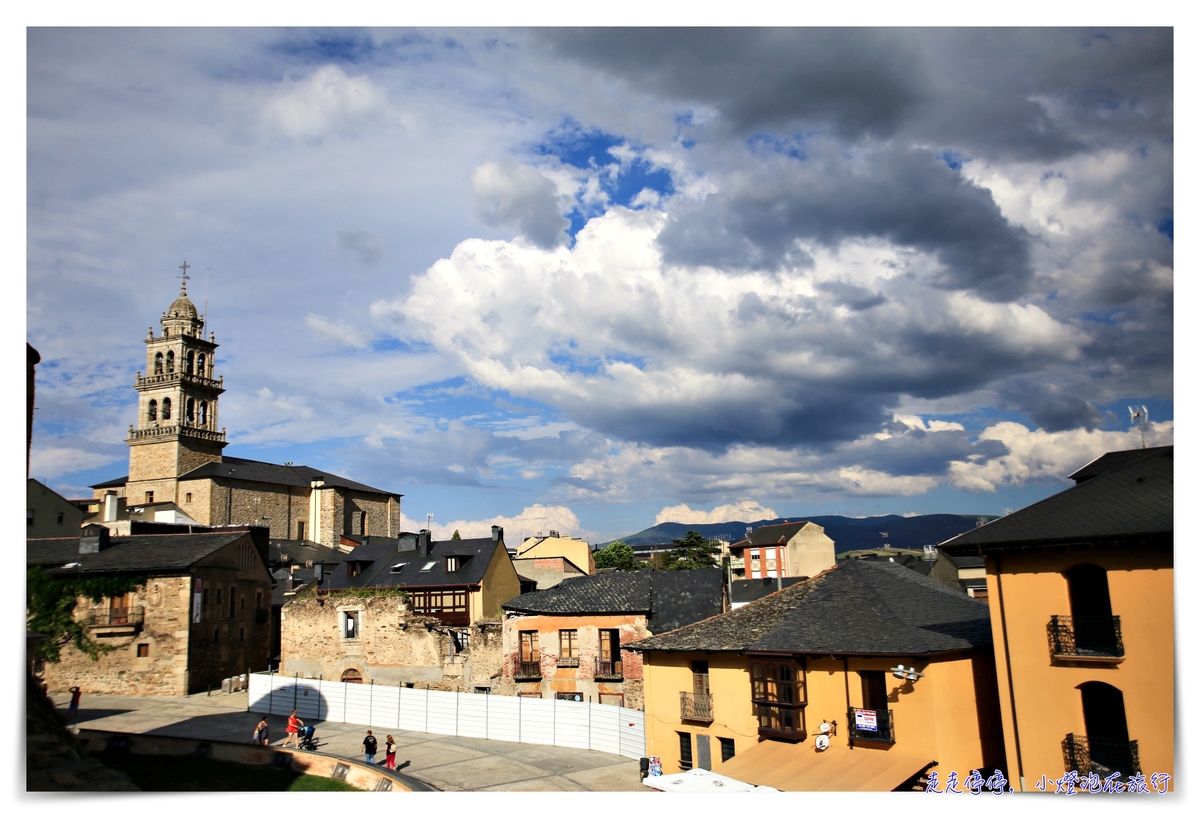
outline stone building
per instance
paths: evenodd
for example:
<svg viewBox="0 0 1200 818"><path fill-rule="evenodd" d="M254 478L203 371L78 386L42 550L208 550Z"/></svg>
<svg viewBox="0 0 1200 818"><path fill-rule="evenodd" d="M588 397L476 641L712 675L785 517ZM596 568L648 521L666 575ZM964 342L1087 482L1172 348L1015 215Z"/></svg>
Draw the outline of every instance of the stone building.
<svg viewBox="0 0 1200 818"><path fill-rule="evenodd" d="M225 429L218 425L219 396L224 392L223 379L216 370L214 333L204 337L205 320L187 296L185 275L180 295L161 316L161 332L157 337L151 327L146 338L146 375L138 371L133 385L138 394L137 422L129 429L129 475L92 485L94 497L99 503L101 524L109 525L126 517L125 508L171 502L183 514L203 525L259 525L268 527L273 538L308 540L333 547L342 535L377 535L396 537L400 534L401 496L306 466L280 465L222 455L227 443Z"/></svg>
<svg viewBox="0 0 1200 818"><path fill-rule="evenodd" d="M51 691L63 691L76 684L89 694L182 696L219 685L223 678L266 668L270 641L269 618L271 579L267 569L267 541L264 529L240 528L217 532L145 534L113 538L107 528L94 524L74 537L27 540L27 566L39 566L54 578L144 577L134 591L94 602L88 597L77 598L75 616L93 640L114 648L93 661L70 644L61 649L61 661L44 665L44 680Z"/></svg>
<svg viewBox="0 0 1200 818"><path fill-rule="evenodd" d="M492 688L495 693L621 705L634 709L643 709L642 664L639 656L623 650L623 645L719 614L725 609L722 574L718 568L686 571L617 571L565 579L550 589L526 593L504 604L503 680Z"/></svg>
<svg viewBox="0 0 1200 818"><path fill-rule="evenodd" d="M33 478L27 478L27 538L44 538L70 536L77 537L83 521L83 513L76 505Z"/></svg>

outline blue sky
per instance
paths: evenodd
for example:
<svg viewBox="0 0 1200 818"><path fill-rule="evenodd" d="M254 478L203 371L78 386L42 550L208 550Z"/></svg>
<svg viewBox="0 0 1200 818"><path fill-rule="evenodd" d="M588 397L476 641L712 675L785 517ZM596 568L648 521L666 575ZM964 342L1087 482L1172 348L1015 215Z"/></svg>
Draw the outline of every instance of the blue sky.
<svg viewBox="0 0 1200 818"><path fill-rule="evenodd" d="M41 352L31 473L69 497L126 472L135 369L144 368L142 337L178 292L180 263L191 263L189 294L208 314L227 391L219 404L231 455L308 464L404 494L403 513L416 526L433 513L435 533L486 532L495 521L520 535L554 528L600 542L662 521L703 522L821 514L1004 513L1066 487L1065 476L1102 452L1140 445L1126 406L1149 406L1148 444L1173 443L1173 55L1170 31L1147 29L873 29L818 32L801 29L32 29L27 51L27 339Z"/></svg>

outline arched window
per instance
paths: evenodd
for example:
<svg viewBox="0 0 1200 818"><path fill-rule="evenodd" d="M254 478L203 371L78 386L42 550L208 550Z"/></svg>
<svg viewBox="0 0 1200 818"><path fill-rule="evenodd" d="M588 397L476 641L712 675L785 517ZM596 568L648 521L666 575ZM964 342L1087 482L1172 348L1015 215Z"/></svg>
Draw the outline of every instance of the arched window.
<svg viewBox="0 0 1200 818"><path fill-rule="evenodd" d="M1081 564L1073 567L1065 573L1067 581L1076 649L1081 653L1094 653L1104 655L1118 655L1116 623L1112 612L1106 570L1096 564Z"/></svg>
<svg viewBox="0 0 1200 818"><path fill-rule="evenodd" d="M363 684L363 679L361 673L355 669L349 669L344 671L341 677L341 681L344 683L348 683Z"/></svg>
<svg viewBox="0 0 1200 818"><path fill-rule="evenodd" d="M164 398L162 404L162 419L167 420L171 419L171 402L170 398Z"/></svg>
<svg viewBox="0 0 1200 818"><path fill-rule="evenodd" d="M195 360L195 352L190 350L189 350L186 357L185 366L185 373L189 375L194 374Z"/></svg>
<svg viewBox="0 0 1200 818"><path fill-rule="evenodd" d="M168 351L166 357L166 374L172 374L175 372L175 353L172 351Z"/></svg>
<svg viewBox="0 0 1200 818"><path fill-rule="evenodd" d="M163 354L159 352L155 354L154 365L154 374L159 375L163 374Z"/></svg>
<svg viewBox="0 0 1200 818"><path fill-rule="evenodd" d="M208 377L208 373L206 369L206 356L204 353L200 353L198 357L198 363L197 374L203 377Z"/></svg>
<svg viewBox="0 0 1200 818"><path fill-rule="evenodd" d="M206 401L202 401L199 406L199 425L203 427L207 428L208 424L208 406Z"/></svg>
<svg viewBox="0 0 1200 818"><path fill-rule="evenodd" d="M158 413L158 404L156 399L149 400L147 417L148 421L155 422L157 421Z"/></svg>
<svg viewBox="0 0 1200 818"><path fill-rule="evenodd" d="M191 398L187 398L185 406L185 419L188 424L193 423L195 419L195 401Z"/></svg>
<svg viewBox="0 0 1200 818"><path fill-rule="evenodd" d="M1127 775L1137 771L1129 736L1122 691L1108 684L1099 682L1088 682L1078 686L1081 694L1088 753L1094 770L1103 778L1115 770Z"/></svg>

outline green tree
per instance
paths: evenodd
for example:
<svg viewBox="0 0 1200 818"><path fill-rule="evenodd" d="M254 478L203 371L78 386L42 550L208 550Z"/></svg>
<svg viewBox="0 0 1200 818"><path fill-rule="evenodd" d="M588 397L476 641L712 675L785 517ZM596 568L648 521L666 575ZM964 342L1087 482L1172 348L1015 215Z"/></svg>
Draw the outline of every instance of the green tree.
<svg viewBox="0 0 1200 818"><path fill-rule="evenodd" d="M451 538L452 541L458 541L462 539L458 530L456 528Z"/></svg>
<svg viewBox="0 0 1200 818"><path fill-rule="evenodd" d="M665 566L667 570L690 570L717 567L717 563L714 555L718 553L718 549L699 533L693 530L688 532L682 539L672 539L674 546L665 556Z"/></svg>
<svg viewBox="0 0 1200 818"><path fill-rule="evenodd" d="M594 557L597 568L611 568L623 570L639 570L641 566L635 558L631 546L620 539L611 543L606 547L595 552Z"/></svg>
<svg viewBox="0 0 1200 818"><path fill-rule="evenodd" d="M115 648L97 642L90 637L86 625L75 619L75 608L79 597L86 597L97 603L108 597L130 592L145 584L146 577L51 577L39 566L27 568L26 591L27 629L45 636L37 645L36 657L45 662L55 663L60 661L60 649L70 643L93 660Z"/></svg>

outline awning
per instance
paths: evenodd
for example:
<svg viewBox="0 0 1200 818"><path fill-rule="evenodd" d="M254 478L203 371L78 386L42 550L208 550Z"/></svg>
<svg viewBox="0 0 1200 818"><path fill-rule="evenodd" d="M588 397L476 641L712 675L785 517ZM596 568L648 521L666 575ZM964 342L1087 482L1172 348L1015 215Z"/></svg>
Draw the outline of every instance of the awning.
<svg viewBox="0 0 1200 818"><path fill-rule="evenodd" d="M770 786L783 791L890 791L937 762L933 759L900 754L893 749L851 748L842 741L836 740L827 750L818 752L811 741L797 744L769 741L764 741L741 752L720 766L720 774L758 785Z"/></svg>
<svg viewBox="0 0 1200 818"><path fill-rule="evenodd" d="M659 776L649 776L643 780L643 784L654 789L666 792L724 792L775 791L773 787L757 787L724 775L697 768L684 772Z"/></svg>

